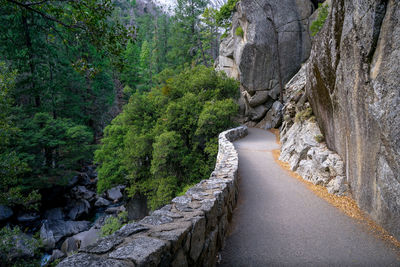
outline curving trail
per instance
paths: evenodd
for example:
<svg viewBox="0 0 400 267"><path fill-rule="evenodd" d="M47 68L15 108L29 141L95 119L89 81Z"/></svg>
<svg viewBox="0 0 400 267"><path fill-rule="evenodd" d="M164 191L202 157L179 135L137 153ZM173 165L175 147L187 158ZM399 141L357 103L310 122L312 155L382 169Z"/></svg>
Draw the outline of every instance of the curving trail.
<svg viewBox="0 0 400 267"><path fill-rule="evenodd" d="M248 137L234 142L239 154L240 193L238 205L233 217L231 235L226 239L225 247L221 253L221 266L400 266L400 262L395 251L385 242L376 237L364 226L351 219L329 204L312 193L305 185L293 178L275 162L271 151L279 148L272 133L258 129L250 128Z"/></svg>

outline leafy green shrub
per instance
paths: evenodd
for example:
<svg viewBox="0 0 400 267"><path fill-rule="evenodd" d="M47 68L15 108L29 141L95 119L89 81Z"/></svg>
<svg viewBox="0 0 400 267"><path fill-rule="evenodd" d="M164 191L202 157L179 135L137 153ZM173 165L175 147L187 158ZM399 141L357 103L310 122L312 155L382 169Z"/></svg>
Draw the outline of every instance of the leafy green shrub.
<svg viewBox="0 0 400 267"><path fill-rule="evenodd" d="M328 8L329 8L328 4L323 5L323 4L320 3L318 8L319 10L318 16L316 20L313 22L312 23L310 27L312 37L313 36L315 36L322 28L327 18L329 13Z"/></svg>
<svg viewBox="0 0 400 267"><path fill-rule="evenodd" d="M313 112L311 107L308 107L308 108L304 110L297 113L295 117L295 122L303 122L312 117Z"/></svg>
<svg viewBox="0 0 400 267"><path fill-rule="evenodd" d="M235 33L236 35L242 37L243 39L244 35L244 32L242 27L240 26L236 28Z"/></svg>
<svg viewBox="0 0 400 267"><path fill-rule="evenodd" d="M128 218L127 212L122 212L116 217L108 217L105 222L100 231L100 235L103 237L107 236L112 234L118 230L127 222Z"/></svg>
<svg viewBox="0 0 400 267"><path fill-rule="evenodd" d="M325 139L323 135L321 134L319 134L314 137L314 138L316 142L321 143L325 141Z"/></svg>
<svg viewBox="0 0 400 267"><path fill-rule="evenodd" d="M225 31L221 37L221 39L222 39L228 36L227 32L231 26L231 19L233 14L236 10L236 4L241 0L228 0L219 10L215 12L215 20L217 25L225 29Z"/></svg>

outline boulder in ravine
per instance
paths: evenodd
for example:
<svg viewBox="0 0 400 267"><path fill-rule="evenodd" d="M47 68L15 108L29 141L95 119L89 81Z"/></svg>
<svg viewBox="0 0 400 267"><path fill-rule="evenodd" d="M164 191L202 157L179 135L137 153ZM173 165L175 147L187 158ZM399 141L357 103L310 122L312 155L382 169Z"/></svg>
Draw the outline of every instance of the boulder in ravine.
<svg viewBox="0 0 400 267"><path fill-rule="evenodd" d="M125 212L126 210L126 208L122 205L123 206L111 207L107 208L105 211L106 214L118 214L122 212Z"/></svg>
<svg viewBox="0 0 400 267"><path fill-rule="evenodd" d="M128 214L128 219L131 220L136 220L134 221L140 220L145 217L148 213L148 208L146 196L136 195L132 198L130 198L126 205L127 210Z"/></svg>
<svg viewBox="0 0 400 267"><path fill-rule="evenodd" d="M54 249L52 252L52 254L49 259L48 262L49 263L51 263L55 261L56 260L64 258L66 256L62 251L58 249Z"/></svg>
<svg viewBox="0 0 400 267"><path fill-rule="evenodd" d="M3 221L8 219L14 215L12 214L14 214L12 209L7 206L3 205L0 205L0 221Z"/></svg>
<svg viewBox="0 0 400 267"><path fill-rule="evenodd" d="M77 177L78 177L78 182L80 185L87 186L94 186L96 183L95 179L91 179L87 173L83 172L84 173L80 173Z"/></svg>
<svg viewBox="0 0 400 267"><path fill-rule="evenodd" d="M94 243L99 239L100 235L100 229L96 229L94 226L87 231L82 232L75 235L71 237L68 237L63 243L61 247L61 251L66 254L70 256L71 252L77 251L86 247Z"/></svg>
<svg viewBox="0 0 400 267"><path fill-rule="evenodd" d="M78 176L75 176L71 177L68 181L68 186L72 187L78 184L79 180L79 177Z"/></svg>
<svg viewBox="0 0 400 267"><path fill-rule="evenodd" d="M118 186L113 188L112 188L106 191L107 198L114 202L118 202L123 196L121 192L122 189L124 189L124 187Z"/></svg>
<svg viewBox="0 0 400 267"><path fill-rule="evenodd" d="M96 201L94 205L96 207L105 207L110 205L111 203L110 201L104 198L100 197L96 200Z"/></svg>
<svg viewBox="0 0 400 267"><path fill-rule="evenodd" d="M309 32L309 19L315 9L312 1L308 0L299 1L295 0L242 0L237 5L237 11L232 18L232 26L229 36L223 40L220 46L220 55L218 60L217 69L225 71L229 76L240 80L241 91L249 94L242 94L241 103L245 104L244 115L248 120L260 122L271 107L263 108L268 99L272 99L272 103L280 98L280 77L284 85L300 68L301 64L309 57L311 46L311 40ZM243 29L243 35L236 35L237 28Z"/></svg>
<svg viewBox="0 0 400 267"><path fill-rule="evenodd" d="M373 0L363 0L359 1L332 1L331 11L324 26L314 39L307 75L306 92L329 149L337 151L345 163L347 178L354 198L362 209L377 222L396 237L400 238L400 130L400 22L400 1L396 0L379 1Z"/></svg>
<svg viewBox="0 0 400 267"><path fill-rule="evenodd" d="M87 200L83 199L79 200L76 200L72 201L69 205L68 217L72 220L75 220L85 215L89 214L90 204Z"/></svg>
<svg viewBox="0 0 400 267"><path fill-rule="evenodd" d="M74 221L52 220L46 220L43 224L40 230L40 236L44 245L45 249L49 250L55 248L57 242L61 240L64 237L73 235L79 233L88 229L91 222L85 221Z"/></svg>
<svg viewBox="0 0 400 267"><path fill-rule="evenodd" d="M89 190L84 186L77 186L73 188L72 187L71 193L75 199L84 199L90 201L96 196L96 193L90 190Z"/></svg>

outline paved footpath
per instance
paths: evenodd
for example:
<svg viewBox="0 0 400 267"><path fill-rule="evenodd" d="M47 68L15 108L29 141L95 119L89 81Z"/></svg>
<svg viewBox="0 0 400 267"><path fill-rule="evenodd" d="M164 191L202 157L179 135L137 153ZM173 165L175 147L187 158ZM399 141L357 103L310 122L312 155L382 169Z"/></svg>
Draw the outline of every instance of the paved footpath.
<svg viewBox="0 0 400 267"><path fill-rule="evenodd" d="M239 153L239 163L240 185L239 202L233 217L231 235L227 238L224 249L221 254L222 258L220 266L400 266L400 261L397 255L390 246L380 239L375 237L366 227L358 223L325 201L316 196L301 182L293 178L275 162L271 151L279 148L272 133L258 129L249 129L249 134L246 138L236 141L235 145Z"/></svg>

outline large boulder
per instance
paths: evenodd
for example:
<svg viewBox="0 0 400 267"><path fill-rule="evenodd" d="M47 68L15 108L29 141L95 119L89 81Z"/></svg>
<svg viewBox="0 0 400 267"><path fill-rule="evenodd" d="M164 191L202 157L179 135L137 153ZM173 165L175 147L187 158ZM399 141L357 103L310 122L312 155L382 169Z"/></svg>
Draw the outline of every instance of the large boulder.
<svg viewBox="0 0 400 267"><path fill-rule="evenodd" d="M345 172L351 187L353 196L363 210L398 238L400 238L400 121L400 19L400 2L396 0L380 1L373 0L345 1L332 1L332 9L322 30L317 34L312 49L307 75L306 92L329 148L338 152L345 162Z"/></svg>
<svg viewBox="0 0 400 267"><path fill-rule="evenodd" d="M93 227L87 231L82 232L75 235L66 239L63 243L61 247L61 251L66 254L70 256L71 252L78 251L78 249L82 249L94 243L99 239L100 235L100 229L95 229L97 228Z"/></svg>
<svg viewBox="0 0 400 267"><path fill-rule="evenodd" d="M0 205L0 221L3 221L9 219L11 216L12 218L13 213L12 209L4 205Z"/></svg>
<svg viewBox="0 0 400 267"><path fill-rule="evenodd" d="M89 190L84 186L77 186L73 188L72 188L71 192L75 199L84 199L89 201L93 200L93 199L96 195L96 193L90 190Z"/></svg>
<svg viewBox="0 0 400 267"><path fill-rule="evenodd" d="M315 8L311 0L298 1L294 0L242 0L237 5L237 11L234 15L230 35L222 41L220 48L220 55L218 60L217 69L225 71L229 76L240 80L242 95L241 103L245 105L244 113L246 120L259 121L264 117L272 105L265 106L268 101L272 103L279 98L280 93L279 76L279 64L283 84L296 74L302 63L310 56L311 42L309 31L309 19ZM237 35L236 31L239 27L243 29L243 35Z"/></svg>
<svg viewBox="0 0 400 267"><path fill-rule="evenodd" d="M86 230L89 228L90 222L86 221L74 221L52 220L46 220L43 224L40 230L40 236L42 240L44 247L49 250L55 248L56 243L62 239L62 238L76 234Z"/></svg>
<svg viewBox="0 0 400 267"><path fill-rule="evenodd" d="M75 201L72 201L69 205L69 209L68 216L71 220L75 220L85 215L89 214L89 211L91 207L89 202L87 200L83 199Z"/></svg>
<svg viewBox="0 0 400 267"><path fill-rule="evenodd" d="M112 188L108 190L107 189L106 195L107 193L107 198L113 201L114 202L118 202L121 198L122 200L123 194L122 196L121 190L125 188L121 186L117 186L117 187Z"/></svg>
<svg viewBox="0 0 400 267"><path fill-rule="evenodd" d="M52 254L49 259L47 263L48 263L48 264L53 262L59 259L61 259L65 257L66 255L60 250L56 249L52 251Z"/></svg>
<svg viewBox="0 0 400 267"><path fill-rule="evenodd" d="M128 214L128 219L131 220L136 220L134 221L140 220L145 217L148 213L149 212L147 204L147 200L145 196L137 195L130 199L126 205L127 210Z"/></svg>
<svg viewBox="0 0 400 267"><path fill-rule="evenodd" d="M112 203L110 201L101 197L99 197L96 201L94 205L96 207L103 207L108 206Z"/></svg>

